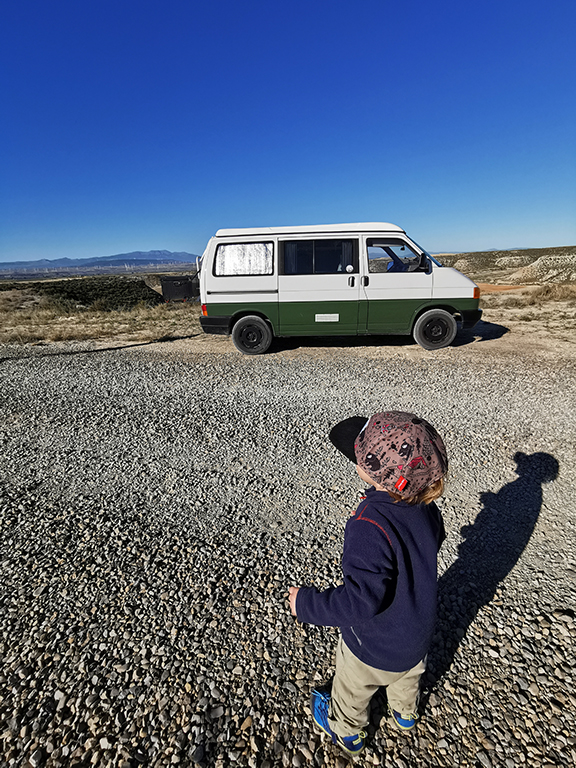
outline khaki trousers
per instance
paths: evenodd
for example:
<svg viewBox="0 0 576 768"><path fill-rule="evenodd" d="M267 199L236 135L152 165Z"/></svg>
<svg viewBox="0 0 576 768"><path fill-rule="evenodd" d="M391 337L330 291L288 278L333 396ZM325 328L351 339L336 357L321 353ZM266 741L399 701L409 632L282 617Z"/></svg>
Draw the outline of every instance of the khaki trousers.
<svg viewBox="0 0 576 768"><path fill-rule="evenodd" d="M379 687L387 687L387 695L389 706L405 718L411 716L416 710L419 691L419 681L426 667L426 658L406 672L395 673L374 668L360 661L340 638L336 651L336 669L332 689L328 721L331 729L342 737L353 736L369 724L368 710L371 698Z"/></svg>

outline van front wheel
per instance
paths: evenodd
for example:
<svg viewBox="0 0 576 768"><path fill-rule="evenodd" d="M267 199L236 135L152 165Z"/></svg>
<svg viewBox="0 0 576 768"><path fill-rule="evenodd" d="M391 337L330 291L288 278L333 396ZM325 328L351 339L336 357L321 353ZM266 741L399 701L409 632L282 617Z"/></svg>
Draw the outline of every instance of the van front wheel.
<svg viewBox="0 0 576 768"><path fill-rule="evenodd" d="M232 340L236 348L244 354L252 355L261 354L267 351L272 341L273 337L272 331L268 324L262 318L255 316L246 316L237 321L232 330Z"/></svg>
<svg viewBox="0 0 576 768"><path fill-rule="evenodd" d="M425 349L430 350L442 348L450 345L456 336L457 330L457 323L454 317L449 312L439 309L434 309L424 312L417 320L413 329L413 337L418 344Z"/></svg>

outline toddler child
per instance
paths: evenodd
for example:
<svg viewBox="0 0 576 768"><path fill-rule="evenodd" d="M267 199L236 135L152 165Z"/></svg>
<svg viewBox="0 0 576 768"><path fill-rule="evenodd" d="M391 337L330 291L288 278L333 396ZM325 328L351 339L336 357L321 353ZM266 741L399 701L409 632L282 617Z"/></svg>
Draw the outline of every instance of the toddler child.
<svg viewBox="0 0 576 768"><path fill-rule="evenodd" d="M317 689L312 693L312 712L315 723L351 756L363 751L370 700L379 687L386 686L390 714L398 727L408 731L415 725L420 678L425 669L426 657L435 623L437 583L437 552L444 538L443 520L434 500L442 494L448 465L445 447L436 430L425 420L407 412L389 411L374 414L369 420L354 417L339 423L330 433L330 440L345 456L354 462L359 477L371 486L354 514L346 524L342 562L343 584L320 592L314 587L289 587L290 611L302 622L340 628L341 634L336 651L335 674L330 695Z"/></svg>

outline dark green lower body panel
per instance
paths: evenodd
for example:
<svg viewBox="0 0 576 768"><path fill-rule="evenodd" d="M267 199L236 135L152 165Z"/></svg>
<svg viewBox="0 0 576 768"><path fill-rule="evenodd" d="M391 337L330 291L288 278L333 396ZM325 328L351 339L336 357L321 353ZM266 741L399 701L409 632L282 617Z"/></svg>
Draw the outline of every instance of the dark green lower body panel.
<svg viewBox="0 0 576 768"><path fill-rule="evenodd" d="M429 309L444 309L452 314L460 313L462 317L474 315L473 311L478 309L478 299L465 299L448 300L434 299L371 300L367 302L368 308L366 330L359 333L366 332L370 334L390 334L407 335L411 334L415 320L421 313Z"/></svg>
<svg viewBox="0 0 576 768"><path fill-rule="evenodd" d="M426 299L405 299L401 300L368 300L368 312L366 328L366 332L370 334L396 334L401 335L410 334L415 317L423 310L435 304Z"/></svg>
<svg viewBox="0 0 576 768"><path fill-rule="evenodd" d="M250 304L207 303L208 318L201 325L207 333L223 333L215 328L225 326L228 318L230 330L237 318L251 314L262 316L270 322L275 336L323 336L387 334L410 335L417 316L428 309L437 308L459 314L469 327L470 320L479 320L478 299L412 299L335 302L266 302Z"/></svg>
<svg viewBox="0 0 576 768"><path fill-rule="evenodd" d="M359 301L330 301L328 302L285 302L279 304L279 335L357 335L358 329Z"/></svg>

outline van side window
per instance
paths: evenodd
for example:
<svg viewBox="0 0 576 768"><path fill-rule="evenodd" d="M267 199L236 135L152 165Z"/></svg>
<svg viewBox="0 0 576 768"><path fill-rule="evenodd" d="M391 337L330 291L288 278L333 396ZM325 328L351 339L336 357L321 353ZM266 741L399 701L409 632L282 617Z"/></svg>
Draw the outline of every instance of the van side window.
<svg viewBox="0 0 576 768"><path fill-rule="evenodd" d="M249 276L273 274L273 242L263 242L252 243L219 244L217 250L214 265L214 276L229 276L244 275Z"/></svg>
<svg viewBox="0 0 576 768"><path fill-rule="evenodd" d="M281 244L283 248L283 268L282 272L284 275L317 274L358 273L357 241L350 240L320 239L318 240L308 240L286 241Z"/></svg>
<svg viewBox="0 0 576 768"><path fill-rule="evenodd" d="M401 240L392 238L376 239L367 239L368 261L368 268L370 273L393 272L403 272L424 271L427 265L424 257L412 250L408 244Z"/></svg>

